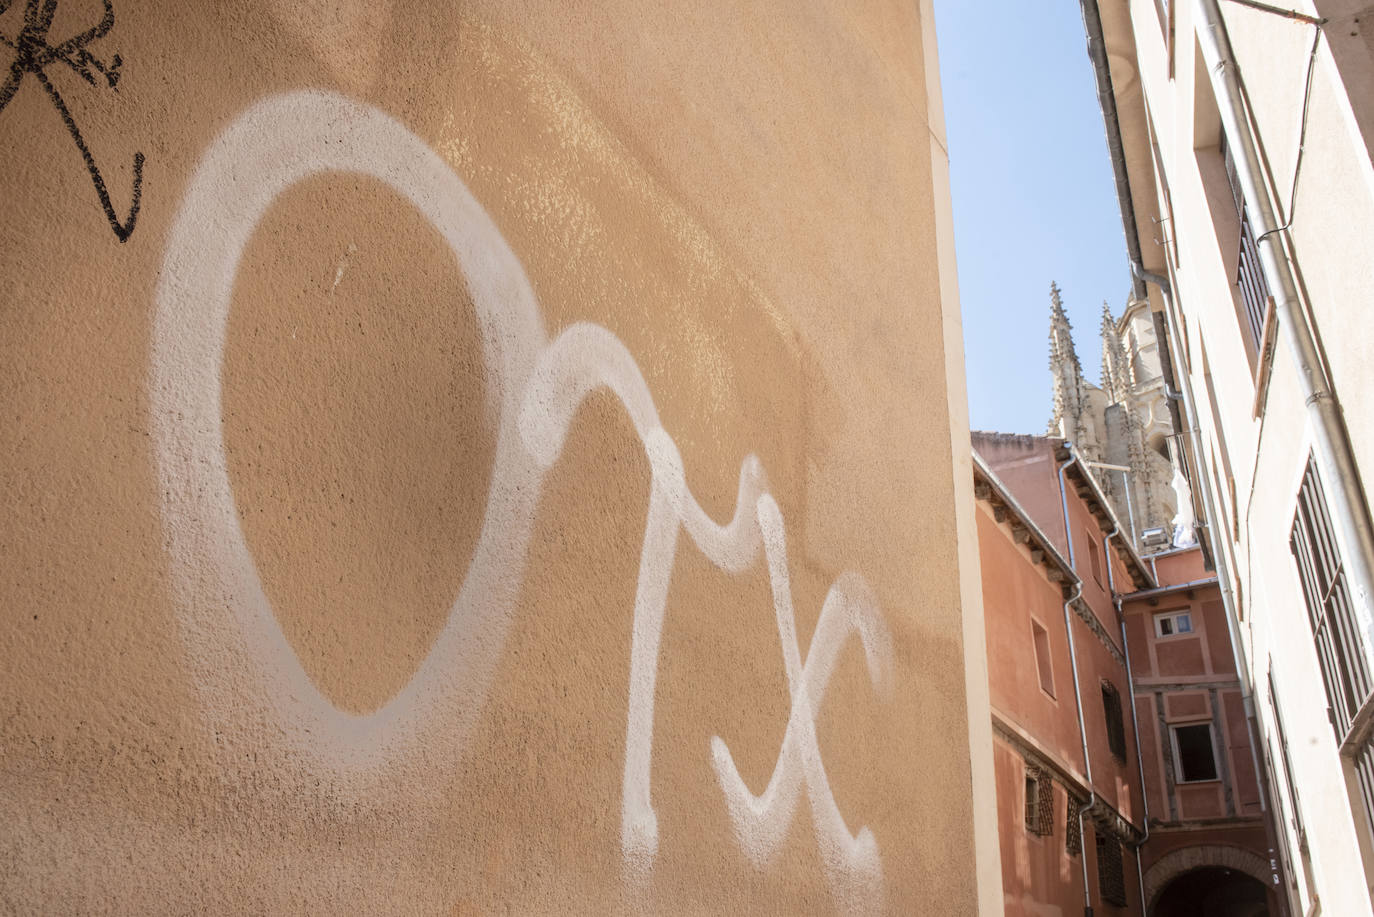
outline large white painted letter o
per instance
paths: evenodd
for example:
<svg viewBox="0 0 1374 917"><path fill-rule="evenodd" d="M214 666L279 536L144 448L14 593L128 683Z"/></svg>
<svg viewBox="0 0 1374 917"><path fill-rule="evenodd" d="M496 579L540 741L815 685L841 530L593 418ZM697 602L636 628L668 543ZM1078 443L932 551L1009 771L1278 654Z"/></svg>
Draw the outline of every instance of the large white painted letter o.
<svg viewBox="0 0 1374 917"><path fill-rule="evenodd" d="M545 339L537 304L520 262L464 183L423 141L386 113L330 92L304 91L269 97L251 107L212 143L190 182L172 229L157 291L150 397L164 526L182 632L206 712L215 728L262 728L285 737L292 753L311 759L312 771L334 774L361 792L423 735L427 753L457 751L482 702L514 600L540 475L520 443L515 421L526 378ZM221 372L232 291L244 247L268 207L284 190L309 176L334 170L373 176L410 201L446 240L467 282L482 335L492 412L500 418L491 490L472 563L443 629L412 680L380 709L365 716L340 711L312 684L274 615L240 525L229 480L221 422Z"/></svg>

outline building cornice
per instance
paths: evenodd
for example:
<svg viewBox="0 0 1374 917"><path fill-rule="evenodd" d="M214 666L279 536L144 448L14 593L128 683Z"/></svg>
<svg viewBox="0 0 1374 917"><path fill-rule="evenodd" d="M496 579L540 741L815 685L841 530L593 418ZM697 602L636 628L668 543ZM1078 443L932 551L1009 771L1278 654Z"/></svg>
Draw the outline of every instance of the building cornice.
<svg viewBox="0 0 1374 917"><path fill-rule="evenodd" d="M1080 596L1074 600L1071 607L1097 639L1110 653L1119 665L1125 667L1125 658L1121 650L1116 644L1091 608Z"/></svg>
<svg viewBox="0 0 1374 917"><path fill-rule="evenodd" d="M1011 494L1009 490L975 449L972 453L974 473L974 493L976 499L990 507L996 522L1009 525L1014 543L1028 546L1032 562L1044 568L1047 579L1060 586L1066 599L1074 586L1082 582L1067 560Z"/></svg>
<svg viewBox="0 0 1374 917"><path fill-rule="evenodd" d="M1176 593L1218 586L1218 578L1214 575L1209 577L1182 583L1168 585L1140 591L1123 596L1123 601L1133 602L1161 597Z"/></svg>

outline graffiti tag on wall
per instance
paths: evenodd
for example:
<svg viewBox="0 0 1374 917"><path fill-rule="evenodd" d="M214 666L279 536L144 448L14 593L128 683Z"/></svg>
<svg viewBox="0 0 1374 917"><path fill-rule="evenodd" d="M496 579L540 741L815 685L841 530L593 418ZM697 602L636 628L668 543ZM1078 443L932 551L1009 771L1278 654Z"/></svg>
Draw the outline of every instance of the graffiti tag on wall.
<svg viewBox="0 0 1374 917"><path fill-rule="evenodd" d="M837 895L878 901L883 876L877 843L867 827L851 834L831 792L816 733L816 716L841 650L851 634L859 636L874 689L891 688L891 642L870 588L858 574L844 573L830 588L804 660L796 629L783 517L756 456L744 459L734 515L724 526L708 516L687 486L681 454L662 424L648 385L628 349L607 328L587 322L571 325L550 341L524 267L467 186L420 138L379 110L328 92L302 91L267 98L246 111L212 144L193 176L170 234L157 295L150 392L163 521L172 558L181 628L208 716L218 728L246 711L285 738L289 759L363 799L420 750L456 759L483 703L511 621L545 477L560 456L579 406L595 391L607 389L624 405L651 465L651 487L633 614L621 828L622 855L631 875L645 875L657 854L659 831L651 790L655 690L663 625L679 538L684 534L718 569L737 574L764 559L792 706L772 776L761 795L748 790L723 739L711 739L711 760L738 843L750 861L764 866L782 846L803 791L809 801L826 876ZM339 710L315 687L280 628L242 531L229 478L221 420L222 368L233 283L244 248L269 205L291 186L323 171L373 176L407 199L446 241L463 272L482 334L489 406L498 423L492 476L481 530L465 579L433 647L406 686L375 712L358 715Z"/></svg>
<svg viewBox="0 0 1374 917"><path fill-rule="evenodd" d="M0 42L14 53L8 74L0 88L0 113L4 110L29 75L36 80L60 116L82 157L110 226L120 242L127 241L134 229L140 207L144 158L141 152L134 155L132 196L128 217L122 222L115 211L104 180L93 155L62 96L45 70L55 64L65 65L92 86L98 86L97 73L111 91L116 89L123 60L115 53L107 64L90 52L87 47L106 36L115 24L111 0L104 0L104 16L88 30L54 44L48 39L59 0L25 0L22 29L13 36L0 33ZM0 16L6 12L13 0L0 0Z"/></svg>

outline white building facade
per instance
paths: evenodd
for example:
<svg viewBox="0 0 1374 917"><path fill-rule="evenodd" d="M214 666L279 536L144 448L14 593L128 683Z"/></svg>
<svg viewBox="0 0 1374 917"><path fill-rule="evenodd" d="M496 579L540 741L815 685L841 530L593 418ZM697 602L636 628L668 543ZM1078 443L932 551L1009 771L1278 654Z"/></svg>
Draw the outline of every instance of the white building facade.
<svg viewBox="0 0 1374 917"><path fill-rule="evenodd" d="M1166 338L1164 377L1205 531L1205 545L1217 564L1250 689L1251 723L1270 775L1266 801L1275 809L1275 854L1286 862L1287 895L1292 914L1369 915L1374 881L1374 755L1369 734L1374 704L1374 642L1371 638L1371 526L1366 494L1374 467L1374 235L1374 4L1299 0L1277 6L1246 0L1082 0L1139 298L1148 302L1154 325Z"/></svg>

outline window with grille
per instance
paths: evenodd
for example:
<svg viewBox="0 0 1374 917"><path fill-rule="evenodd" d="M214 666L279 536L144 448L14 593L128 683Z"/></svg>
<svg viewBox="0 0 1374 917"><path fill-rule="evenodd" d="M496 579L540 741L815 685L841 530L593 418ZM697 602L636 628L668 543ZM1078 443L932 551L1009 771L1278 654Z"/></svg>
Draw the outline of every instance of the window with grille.
<svg viewBox="0 0 1374 917"><path fill-rule="evenodd" d="M1289 756L1289 750L1284 723L1277 702L1277 692L1274 673L1271 665L1268 678L1269 703L1274 716L1275 729L1279 747L1283 776L1291 805L1292 821L1300 845L1306 845L1306 837Z"/></svg>
<svg viewBox="0 0 1374 917"><path fill-rule="evenodd" d="M1108 747L1114 758L1124 763L1126 754L1125 734L1121 700L1118 689L1110 682L1104 680L1101 684L1101 692L1107 731Z"/></svg>
<svg viewBox="0 0 1374 917"><path fill-rule="evenodd" d="M1360 795L1359 799L1366 817L1366 830L1374 832L1374 742L1366 741L1354 756L1354 768Z"/></svg>
<svg viewBox="0 0 1374 917"><path fill-rule="evenodd" d="M1224 158L1225 170L1240 221L1239 246L1236 281L1244 309L1245 330L1257 353L1261 347L1270 293L1262 269L1256 237L1246 208L1236 165L1223 130L1218 147Z"/></svg>
<svg viewBox="0 0 1374 917"><path fill-rule="evenodd" d="M1097 867L1100 898L1105 902L1120 907L1126 906L1126 893L1124 877L1123 857L1120 843L1115 837L1098 828L1095 833L1096 837Z"/></svg>
<svg viewBox="0 0 1374 917"><path fill-rule="evenodd" d="M1066 792L1066 839L1065 844L1067 856L1076 857L1082 852L1082 836L1078 810L1082 802Z"/></svg>
<svg viewBox="0 0 1374 917"><path fill-rule="evenodd" d="M1049 771L1027 763L1025 773L1025 804L1024 817L1027 830L1039 836L1047 836L1052 834L1053 822L1053 785L1052 776Z"/></svg>
<svg viewBox="0 0 1374 917"><path fill-rule="evenodd" d="M1290 543L1297 565L1338 744L1346 738L1356 714L1374 689L1346 580L1346 576L1315 463L1309 458L1299 495Z"/></svg>
<svg viewBox="0 0 1374 917"><path fill-rule="evenodd" d="M1298 497L1290 544L1298 569L1329 708L1329 713L1338 744L1347 740L1355 717L1374 689L1374 683L1365 654L1364 645L1348 590L1344 565L1337 544L1321 482L1313 459L1309 459ZM1352 755L1360 806L1365 816L1365 830L1374 833L1374 748L1368 740Z"/></svg>

